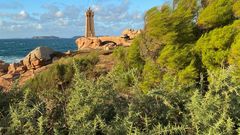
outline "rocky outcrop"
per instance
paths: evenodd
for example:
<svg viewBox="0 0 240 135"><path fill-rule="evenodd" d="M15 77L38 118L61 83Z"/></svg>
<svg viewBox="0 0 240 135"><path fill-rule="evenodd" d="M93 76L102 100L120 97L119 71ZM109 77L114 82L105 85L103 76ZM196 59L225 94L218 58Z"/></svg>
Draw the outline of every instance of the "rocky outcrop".
<svg viewBox="0 0 240 135"><path fill-rule="evenodd" d="M78 50L96 49L98 49L107 50L115 48L117 46L129 46L131 42L130 41L120 37L109 37L105 36L107 37L90 37L92 38L87 37L83 37L79 38L76 40L76 44L78 48Z"/></svg>
<svg viewBox="0 0 240 135"><path fill-rule="evenodd" d="M39 68L43 66L51 63L54 56L53 56L55 52L53 49L46 47L39 47L35 49L28 54L23 60L23 65L27 67L27 69L34 69Z"/></svg>
<svg viewBox="0 0 240 135"><path fill-rule="evenodd" d="M22 62L9 64L5 63L2 61L0 61L0 66L1 64L0 69L0 88L5 89L5 90L10 88L12 86L13 82L19 78L21 74L25 73L27 69L26 68L23 64Z"/></svg>
<svg viewBox="0 0 240 135"><path fill-rule="evenodd" d="M4 62L5 61L1 61L0 59L0 76L1 76L7 73L8 72L8 68L9 64Z"/></svg>
<svg viewBox="0 0 240 135"><path fill-rule="evenodd" d="M99 49L110 50L108 49L113 48L118 44L111 40L105 40L101 38L103 37L90 37L92 38L86 37L80 37L82 38L78 38L76 41L76 45L77 43L78 50L84 50L95 49Z"/></svg>
<svg viewBox="0 0 240 135"><path fill-rule="evenodd" d="M66 55L64 54L59 52L55 52L53 49L46 47L38 47L29 53L23 60L18 63L7 64L2 61L0 61L0 90L1 88L5 90L6 90L10 89L14 82L15 81L18 79L19 79L18 83L20 86L24 84L27 80L35 76L35 74L40 72L46 69L46 65L50 64L54 61L55 61L64 56Z"/></svg>
<svg viewBox="0 0 240 135"><path fill-rule="evenodd" d="M141 30L127 29L122 32L122 36L121 37L131 40L133 39L141 33Z"/></svg>
<svg viewBox="0 0 240 135"><path fill-rule="evenodd" d="M19 79L22 73L23 75L27 70L26 66L24 66L22 62L19 63L15 63L9 64L8 69L7 67L7 72L6 72L2 75L0 77L0 87L6 90L10 89L15 80Z"/></svg>
<svg viewBox="0 0 240 135"><path fill-rule="evenodd" d="M13 63L9 65L8 70L8 74L17 74L15 73L19 74L24 73L27 69L27 67L22 64L24 63L21 62L19 63Z"/></svg>
<svg viewBox="0 0 240 135"><path fill-rule="evenodd" d="M114 43L118 46L130 46L131 42L131 40L125 39L121 37L115 36L110 37L112 36L102 36L104 37L99 37L99 39L103 42L102 45L103 47L105 44L106 43Z"/></svg>
<svg viewBox="0 0 240 135"><path fill-rule="evenodd" d="M12 82L13 81L9 80L6 78L2 76L0 78L0 89L6 90L11 88Z"/></svg>
<svg viewBox="0 0 240 135"><path fill-rule="evenodd" d="M95 49L111 50L117 46L130 46L132 41L135 37L141 33L141 31L139 30L126 29L122 34L122 36L110 36L92 37L81 37L76 40L76 44L78 48L78 50Z"/></svg>
<svg viewBox="0 0 240 135"><path fill-rule="evenodd" d="M86 37L80 37L82 38L78 38L76 41L77 47L78 45L78 50L87 49L96 49L100 47L101 43L102 43L100 39L94 37L90 38Z"/></svg>

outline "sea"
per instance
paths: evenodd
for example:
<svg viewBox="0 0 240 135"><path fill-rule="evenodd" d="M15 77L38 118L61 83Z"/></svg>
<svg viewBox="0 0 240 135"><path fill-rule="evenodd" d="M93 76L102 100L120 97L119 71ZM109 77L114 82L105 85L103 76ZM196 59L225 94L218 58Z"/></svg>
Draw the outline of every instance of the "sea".
<svg viewBox="0 0 240 135"><path fill-rule="evenodd" d="M75 39L74 38L71 38L67 39L0 39L0 60L2 60L6 62L7 63L11 63L18 62L24 58L27 54L36 48L40 46L46 46L51 48L55 50L55 51L64 52L65 52L69 50L77 50L77 47L75 43Z"/></svg>

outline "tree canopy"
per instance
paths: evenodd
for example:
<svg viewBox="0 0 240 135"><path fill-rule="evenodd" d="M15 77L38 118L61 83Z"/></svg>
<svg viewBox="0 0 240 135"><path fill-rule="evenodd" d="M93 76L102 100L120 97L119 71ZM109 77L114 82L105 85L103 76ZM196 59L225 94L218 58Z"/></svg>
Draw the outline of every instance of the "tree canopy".
<svg viewBox="0 0 240 135"><path fill-rule="evenodd" d="M212 29L218 27L223 26L229 23L233 20L233 11L232 13L233 0L214 0L213 2L209 2L207 7L202 9L202 11L200 11L200 14L198 18L198 26L202 29Z"/></svg>

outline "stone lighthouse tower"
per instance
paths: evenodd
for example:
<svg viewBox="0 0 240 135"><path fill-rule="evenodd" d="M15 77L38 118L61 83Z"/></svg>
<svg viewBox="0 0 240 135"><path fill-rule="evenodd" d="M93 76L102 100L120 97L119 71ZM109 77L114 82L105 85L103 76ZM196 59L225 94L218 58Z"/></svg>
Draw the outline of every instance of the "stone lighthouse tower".
<svg viewBox="0 0 240 135"><path fill-rule="evenodd" d="M86 26L85 31L85 37L95 37L94 21L94 13L90 8L86 11L85 16L86 14L86 25L85 28Z"/></svg>

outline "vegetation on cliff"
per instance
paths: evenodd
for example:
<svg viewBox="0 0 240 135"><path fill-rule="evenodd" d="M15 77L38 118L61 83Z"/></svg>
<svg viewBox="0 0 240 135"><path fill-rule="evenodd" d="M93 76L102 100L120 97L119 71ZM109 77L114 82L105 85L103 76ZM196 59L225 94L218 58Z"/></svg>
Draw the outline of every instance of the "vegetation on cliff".
<svg viewBox="0 0 240 135"><path fill-rule="evenodd" d="M8 93L0 93L0 133L9 134L121 134L189 134L219 134L223 135L240 134L240 84L239 80L240 66L240 55L239 51L240 41L239 0L175 0L173 7L167 4L150 9L145 16L145 26L143 31L135 40L129 48L117 48L113 53L116 63L115 67L108 73L96 71L96 65L98 61L98 55L90 55L79 58L69 58L61 60L39 75L28 82L23 89L14 88Z"/></svg>

